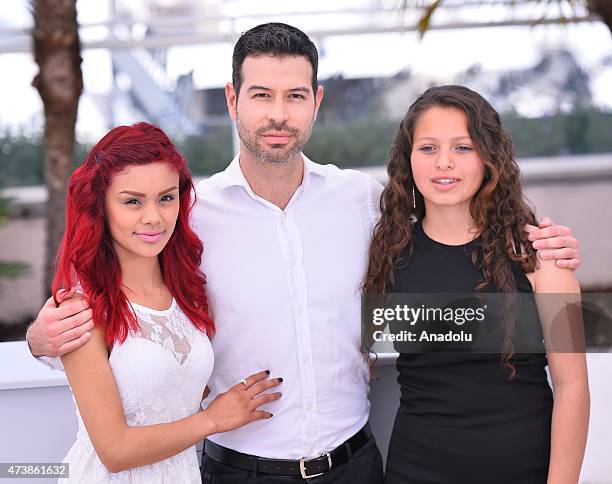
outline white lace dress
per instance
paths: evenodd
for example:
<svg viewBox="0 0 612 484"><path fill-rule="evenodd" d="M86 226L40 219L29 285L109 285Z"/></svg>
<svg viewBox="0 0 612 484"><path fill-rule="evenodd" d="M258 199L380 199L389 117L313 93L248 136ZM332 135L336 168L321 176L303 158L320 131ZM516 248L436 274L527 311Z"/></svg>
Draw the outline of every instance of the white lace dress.
<svg viewBox="0 0 612 484"><path fill-rule="evenodd" d="M128 426L139 426L172 422L196 413L199 409L203 392L211 373L213 365L213 354L211 345L206 335L196 329L173 299L171 307L164 311L157 311L132 303L142 332L129 335L123 344L114 344L109 360L120 394ZM101 483L141 483L145 484L162 483L201 483L199 468L195 446L163 461L111 474L98 458L77 408L78 426L76 441L64 459L69 465L69 479L60 479L60 482Z"/></svg>

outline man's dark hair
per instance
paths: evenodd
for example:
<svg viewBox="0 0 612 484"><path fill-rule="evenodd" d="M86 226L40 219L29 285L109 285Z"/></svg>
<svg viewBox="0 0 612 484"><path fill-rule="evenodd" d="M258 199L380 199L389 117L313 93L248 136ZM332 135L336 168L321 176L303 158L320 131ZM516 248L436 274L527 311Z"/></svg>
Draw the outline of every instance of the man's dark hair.
<svg viewBox="0 0 612 484"><path fill-rule="evenodd" d="M234 47L232 63L232 80L236 95L238 96L243 79L241 70L243 62L248 56L255 57L261 55L271 55L276 57L293 56L304 56L312 66L312 88L315 95L317 90L318 53L314 44L304 32L292 26L282 23L265 23L257 26L242 34Z"/></svg>

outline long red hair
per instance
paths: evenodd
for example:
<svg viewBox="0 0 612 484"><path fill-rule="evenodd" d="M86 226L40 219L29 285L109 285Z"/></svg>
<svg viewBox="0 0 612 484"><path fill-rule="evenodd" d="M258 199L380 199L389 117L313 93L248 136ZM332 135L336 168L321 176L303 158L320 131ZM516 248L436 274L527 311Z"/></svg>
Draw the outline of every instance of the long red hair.
<svg viewBox="0 0 612 484"><path fill-rule="evenodd" d="M104 329L108 346L112 346L115 341L124 342L129 331L139 329L136 316L121 288L122 280L121 270L107 225L104 206L107 189L114 175L131 165L144 165L160 161L168 164L179 173L179 214L173 234L159 256L164 282L180 307L195 326L212 337L215 331L214 324L209 314L204 275L199 268L204 246L189 225L189 215L195 201L192 179L183 157L160 128L144 122L140 122L130 126L119 126L107 133L92 149L81 166L75 170L70 179L67 195L66 228L56 259L57 269L51 286L57 303L57 290L79 284L93 312L94 324Z"/></svg>

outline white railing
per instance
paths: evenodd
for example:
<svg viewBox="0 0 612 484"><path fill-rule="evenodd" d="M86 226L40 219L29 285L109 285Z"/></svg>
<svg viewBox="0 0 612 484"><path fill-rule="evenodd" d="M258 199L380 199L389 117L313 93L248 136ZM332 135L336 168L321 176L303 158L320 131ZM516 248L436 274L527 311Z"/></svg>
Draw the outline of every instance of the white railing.
<svg viewBox="0 0 612 484"><path fill-rule="evenodd" d="M24 341L0 344L0 427L2 431L0 442L0 460L4 462L59 462L72 444L76 435L77 425L71 393L63 373L51 369L38 362L30 354ZM588 354L589 378L591 393L591 416L587 449L580 482L586 484L608 484L612 475L612 461L609 457L612 446L612 420L610 413L612 398L612 385L610 379L612 372L612 353ZM386 357L379 360L376 373L379 379L371 383L371 424L380 449L385 457L395 414L399 400L399 391L393 357Z"/></svg>

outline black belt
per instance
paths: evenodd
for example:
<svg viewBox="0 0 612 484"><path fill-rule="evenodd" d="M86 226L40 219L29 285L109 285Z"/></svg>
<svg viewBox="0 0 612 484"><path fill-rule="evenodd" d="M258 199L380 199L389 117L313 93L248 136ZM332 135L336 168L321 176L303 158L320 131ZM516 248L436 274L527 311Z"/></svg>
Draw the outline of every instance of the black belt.
<svg viewBox="0 0 612 484"><path fill-rule="evenodd" d="M209 440L205 441L205 453L214 460L225 465L252 472L289 476L300 476L304 479L316 477L349 462L351 456L361 449L370 439L372 434L368 423L360 431L332 451L315 458L310 459L290 460L272 459L241 453L219 445Z"/></svg>

